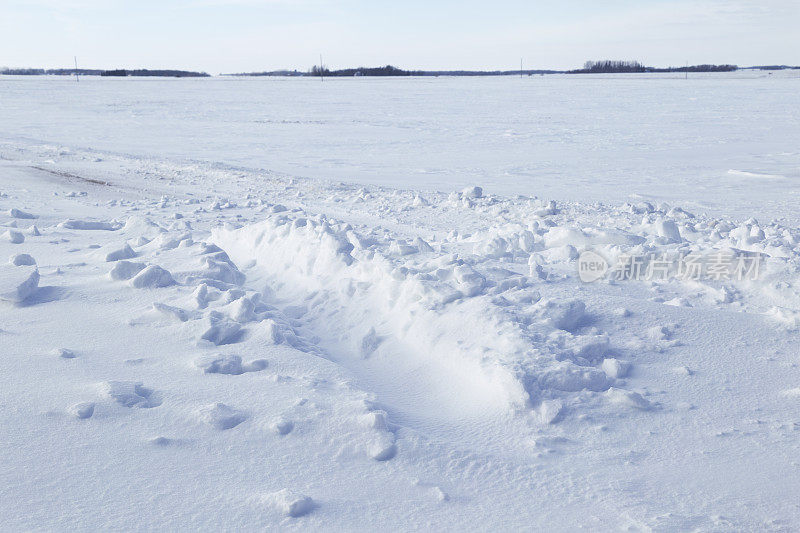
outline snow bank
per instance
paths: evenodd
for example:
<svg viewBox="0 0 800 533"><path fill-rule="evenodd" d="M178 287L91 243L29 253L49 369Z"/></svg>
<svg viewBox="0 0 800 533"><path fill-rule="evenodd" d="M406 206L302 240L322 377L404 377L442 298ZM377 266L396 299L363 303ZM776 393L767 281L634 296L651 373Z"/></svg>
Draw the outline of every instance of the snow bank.
<svg viewBox="0 0 800 533"><path fill-rule="evenodd" d="M604 391L614 382L600 367L603 357L586 360L592 337L581 332L590 319L583 300L542 300L524 276L500 269L478 270L485 258L478 256L471 262L434 253L426 260L402 252L402 244L393 239L380 242L358 234L346 225L324 217L314 219L282 213L263 222L237 229L218 229L211 238L239 264L256 263L256 269L275 282L270 288L287 300L310 302L302 320L321 338L320 342L352 368L360 367L359 359L372 357L375 352L390 358L401 368L407 365L425 369L426 381L448 383L447 391L429 392L446 403L456 404L478 400L488 405L511 407L540 404L541 400L583 390ZM215 343L239 330L237 324L220 317L202 337ZM392 443L377 445L371 454L375 459L393 455ZM499 296L532 302L530 306L497 305ZM565 336L557 346L544 340L558 330ZM565 351L564 344L576 347ZM348 363L353 354L359 355Z"/></svg>

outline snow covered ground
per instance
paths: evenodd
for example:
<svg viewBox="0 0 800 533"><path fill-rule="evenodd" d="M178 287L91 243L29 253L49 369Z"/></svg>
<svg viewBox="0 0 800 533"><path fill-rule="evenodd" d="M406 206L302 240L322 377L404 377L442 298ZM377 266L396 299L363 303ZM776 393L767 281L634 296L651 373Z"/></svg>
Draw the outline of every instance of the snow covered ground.
<svg viewBox="0 0 800 533"><path fill-rule="evenodd" d="M556 77L500 79L314 80L86 80L0 78L0 254L10 259L0 267L0 428L0 516L6 529L316 529L767 530L800 528L800 389L797 186L800 158L796 79L787 74L739 73L684 80L667 77ZM613 268L596 282L581 282L579 265L589 249L615 267L627 256L642 257L654 269L658 258L726 252L760 260L757 276L615 279Z"/></svg>

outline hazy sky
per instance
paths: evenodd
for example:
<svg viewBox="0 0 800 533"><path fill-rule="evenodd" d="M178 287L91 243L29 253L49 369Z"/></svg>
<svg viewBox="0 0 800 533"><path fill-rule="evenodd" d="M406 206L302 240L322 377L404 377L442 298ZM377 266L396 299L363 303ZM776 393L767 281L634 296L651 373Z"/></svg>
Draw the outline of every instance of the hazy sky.
<svg viewBox="0 0 800 533"><path fill-rule="evenodd" d="M338 0L0 0L0 66L69 67L77 54L80 66L100 68L126 67L181 68L217 73L290 68L306 69L317 62L321 52L330 67L393 65L412 69L517 69L522 57L526 68L576 68L588 59L636 59L653 66L711 63L764 64L800 64L800 0L552 0L441 0Z"/></svg>

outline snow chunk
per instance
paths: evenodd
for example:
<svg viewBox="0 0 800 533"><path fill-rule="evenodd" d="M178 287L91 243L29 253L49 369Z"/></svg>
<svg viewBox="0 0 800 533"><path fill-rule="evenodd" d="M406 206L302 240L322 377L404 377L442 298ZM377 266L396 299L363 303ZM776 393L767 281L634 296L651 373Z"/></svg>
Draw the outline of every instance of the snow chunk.
<svg viewBox="0 0 800 533"><path fill-rule="evenodd" d="M800 327L800 313L789 309L773 306L765 315L782 326L787 330L794 331Z"/></svg>
<svg viewBox="0 0 800 533"><path fill-rule="evenodd" d="M0 266L0 300L4 300L16 303L23 302L37 290L40 277L37 267L6 265Z"/></svg>
<svg viewBox="0 0 800 533"><path fill-rule="evenodd" d="M608 377L613 379L625 377L629 372L631 365L629 362L623 361L613 358L607 358L603 360L601 367Z"/></svg>
<svg viewBox="0 0 800 533"><path fill-rule="evenodd" d="M107 262L112 262L126 259L130 259L136 257L136 253L127 243L121 248L110 252L106 255L105 260Z"/></svg>
<svg viewBox="0 0 800 533"><path fill-rule="evenodd" d="M247 364L242 364L242 360L240 356L230 354L218 356L202 358L195 363L199 368L203 369L204 373L214 373L218 374L239 375L246 372L262 370L267 367L267 360L256 360Z"/></svg>
<svg viewBox="0 0 800 533"><path fill-rule="evenodd" d="M553 215L558 214L559 211L556 204L554 200L550 200L546 205L535 210L533 214L539 217L544 217Z"/></svg>
<svg viewBox="0 0 800 533"><path fill-rule="evenodd" d="M585 304L583 301L575 299L561 302L550 301L546 302L546 314L554 327L571 333L574 333L587 318Z"/></svg>
<svg viewBox="0 0 800 533"><path fill-rule="evenodd" d="M143 386L141 382L123 381L109 381L102 384L104 394L123 406L131 408L152 408L161 405L161 401L158 395L154 394L153 390Z"/></svg>
<svg viewBox="0 0 800 533"><path fill-rule="evenodd" d="M9 242L13 244L19 244L23 243L25 239L24 235L20 232L10 229L3 234L3 238Z"/></svg>
<svg viewBox="0 0 800 533"><path fill-rule="evenodd" d="M550 389L568 392L575 392L583 390L600 391L606 390L609 386L609 381L605 373L600 370L593 367L585 367L566 362L557 367L543 372L539 378L539 386L544 389Z"/></svg>
<svg viewBox="0 0 800 533"><path fill-rule="evenodd" d="M147 267L137 274L131 281L131 285L136 288L157 288L166 287L175 284L175 281L170 273L166 270L156 265L152 265Z"/></svg>
<svg viewBox="0 0 800 533"><path fill-rule="evenodd" d="M37 216L23 211L15 208L13 208L8 211L8 215L13 218L22 219L34 219L38 218Z"/></svg>
<svg viewBox="0 0 800 533"><path fill-rule="evenodd" d="M454 267L453 274L458 285L458 289L467 297L471 297L479 294L484 287L485 283L484 277L474 270L471 266L465 264Z"/></svg>
<svg viewBox="0 0 800 533"><path fill-rule="evenodd" d="M612 403L618 405L635 408L641 410L649 410L653 409L652 403L647 400L638 393L611 387L605 394L606 398Z"/></svg>
<svg viewBox="0 0 800 533"><path fill-rule="evenodd" d="M290 420L283 417L279 417L273 421L270 425L271 429L275 432L280 435L286 435L291 432L294 428L294 423Z"/></svg>
<svg viewBox="0 0 800 533"><path fill-rule="evenodd" d="M235 427L247 419L246 413L222 403L217 402L201 408L198 412L199 418L204 422L216 429L221 431L230 429Z"/></svg>
<svg viewBox="0 0 800 533"><path fill-rule="evenodd" d="M230 319L218 312L212 311L207 318L208 327L205 332L201 335L201 339L212 343L217 346L231 343L235 341L242 328L240 324Z"/></svg>
<svg viewBox="0 0 800 533"><path fill-rule="evenodd" d="M296 518L308 514L317 506L311 498L297 492L287 489L283 489L266 496L265 500L277 510L286 516Z"/></svg>
<svg viewBox="0 0 800 533"><path fill-rule="evenodd" d="M481 187L477 186L471 186L466 188L461 191L462 196L467 198L474 199L483 198L483 191Z"/></svg>
<svg viewBox="0 0 800 533"><path fill-rule="evenodd" d="M417 247L407 244L405 241L399 240L392 242L389 248L389 253L395 255L403 256L410 255L418 253L419 249Z"/></svg>
<svg viewBox="0 0 800 533"><path fill-rule="evenodd" d="M68 412L74 416L79 419L86 419L90 418L94 414L95 404L91 402L80 402L69 407Z"/></svg>
<svg viewBox="0 0 800 533"><path fill-rule="evenodd" d="M36 265L36 261L31 255L27 254L15 254L9 258L9 263L15 266L31 266Z"/></svg>
<svg viewBox="0 0 800 533"><path fill-rule="evenodd" d="M133 277L147 267L145 263L133 262L122 260L115 264L109 274L113 280L127 280Z"/></svg>
<svg viewBox="0 0 800 533"><path fill-rule="evenodd" d="M243 323L250 322L256 320L255 305L251 299L247 297L242 297L235 300L226 306L225 310L233 321Z"/></svg>
<svg viewBox="0 0 800 533"><path fill-rule="evenodd" d="M238 269L225 252L221 251L214 254L208 255L201 260L201 263L205 265L211 278L233 284L240 285L244 282L245 276Z"/></svg>
<svg viewBox="0 0 800 533"><path fill-rule="evenodd" d="M119 229L119 225L108 222L76 219L68 219L58 225L60 227L65 229L84 230L95 230L114 231Z"/></svg>
<svg viewBox="0 0 800 533"><path fill-rule="evenodd" d="M383 433L369 444L368 449L368 455L373 459L377 461L386 461L394 458L397 452L397 447L391 434Z"/></svg>
<svg viewBox="0 0 800 533"><path fill-rule="evenodd" d="M156 302L153 305L153 309L158 312L170 318L177 320L181 322L186 322L189 317L187 312L183 309L178 307Z"/></svg>
<svg viewBox="0 0 800 533"><path fill-rule="evenodd" d="M52 355L66 359L71 359L76 357L75 352L71 350L63 348L58 348L51 351Z"/></svg>
<svg viewBox="0 0 800 533"><path fill-rule="evenodd" d="M386 418L387 414L385 411L377 410L375 411L371 411L359 417L359 422L364 426L370 429L375 429L381 431L388 431L388 424Z"/></svg>
<svg viewBox="0 0 800 533"><path fill-rule="evenodd" d="M552 424L558 421L558 419L561 414L563 407L561 400L543 400L536 411L542 423L547 424Z"/></svg>
<svg viewBox="0 0 800 533"><path fill-rule="evenodd" d="M675 243L681 242L682 240L679 230L674 221L663 219L659 219L655 224L655 230L659 236L665 238L668 242Z"/></svg>

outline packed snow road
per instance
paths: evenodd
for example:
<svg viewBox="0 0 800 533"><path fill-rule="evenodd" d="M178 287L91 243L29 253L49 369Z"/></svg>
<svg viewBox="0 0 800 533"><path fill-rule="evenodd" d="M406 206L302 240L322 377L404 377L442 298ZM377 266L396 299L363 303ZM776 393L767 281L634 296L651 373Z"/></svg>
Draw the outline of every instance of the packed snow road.
<svg viewBox="0 0 800 533"><path fill-rule="evenodd" d="M791 529L800 524L798 446L800 385L796 339L800 308L796 285L800 228L773 223L716 219L668 205L643 202L606 206L494 195L489 188L435 193L321 182L271 173L112 155L37 145L5 147L0 155L0 252L11 258L2 271L2 450L0 513L10 528L219 528L470 529L489 525L501 529ZM758 277L579 280L577 257L589 248L614 263L621 256L738 250L763 256Z"/></svg>

